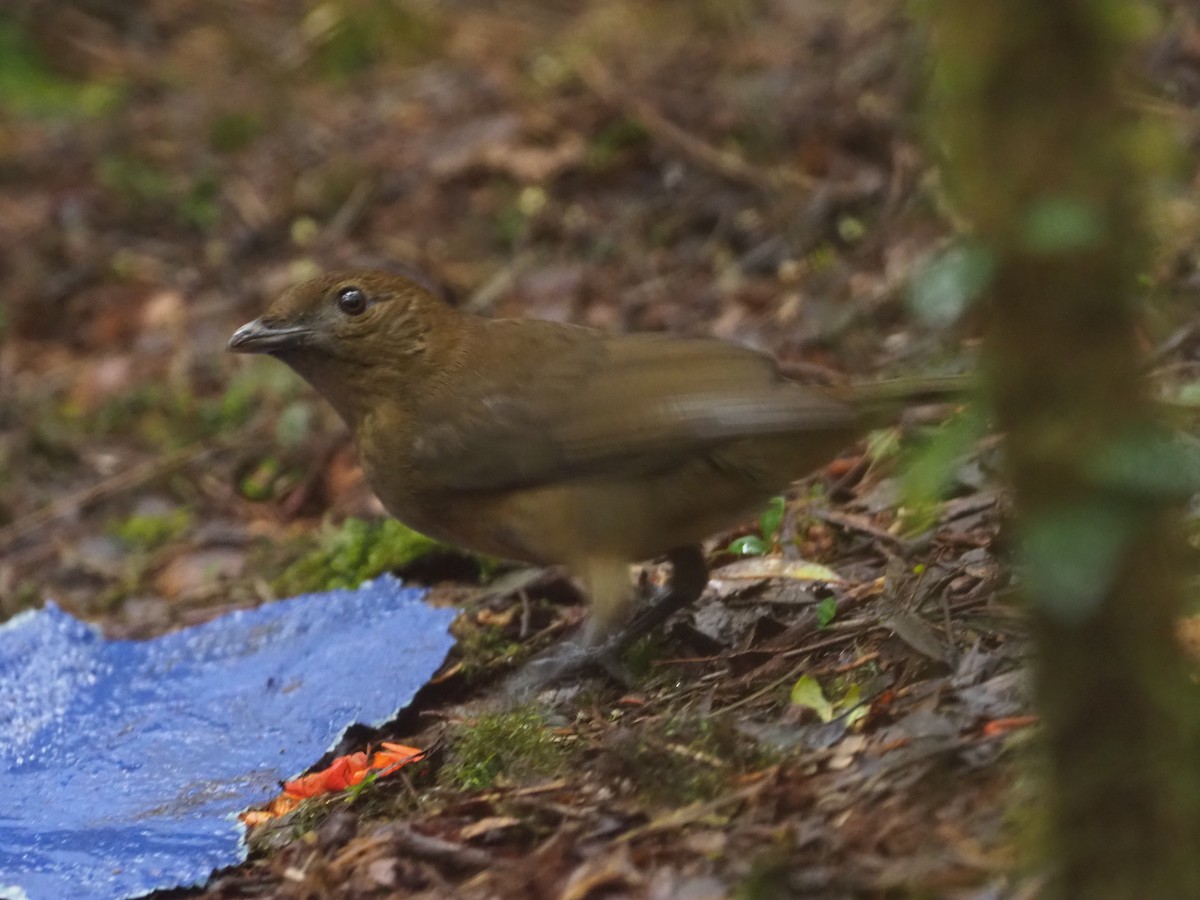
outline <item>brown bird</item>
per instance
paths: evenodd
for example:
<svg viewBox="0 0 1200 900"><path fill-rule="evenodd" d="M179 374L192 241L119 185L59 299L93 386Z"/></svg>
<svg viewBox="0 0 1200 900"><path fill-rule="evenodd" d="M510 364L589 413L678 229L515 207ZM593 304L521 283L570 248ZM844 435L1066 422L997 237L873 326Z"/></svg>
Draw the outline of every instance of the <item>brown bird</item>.
<svg viewBox="0 0 1200 900"><path fill-rule="evenodd" d="M584 644L597 646L626 620L632 597L629 564L666 554L673 565L672 584L655 618L700 595L708 574L699 544L706 537L744 521L786 485L826 462L867 428L856 406L782 378L772 357L722 341L651 335L614 335L583 327L546 321L484 318L456 310L406 278L377 272L344 272L325 275L289 289L259 318L238 329L228 344L233 351L269 353L291 366L332 404L353 432L367 478L390 513L422 533L479 553L541 565L562 565L582 578L593 607Z"/></svg>

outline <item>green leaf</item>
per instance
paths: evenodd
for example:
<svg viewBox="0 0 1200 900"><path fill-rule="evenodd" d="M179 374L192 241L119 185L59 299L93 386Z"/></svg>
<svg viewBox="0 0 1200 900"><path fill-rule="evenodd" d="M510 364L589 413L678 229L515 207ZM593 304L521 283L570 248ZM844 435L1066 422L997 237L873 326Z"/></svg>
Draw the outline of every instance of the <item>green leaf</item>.
<svg viewBox="0 0 1200 900"><path fill-rule="evenodd" d="M825 628L832 622L835 617L837 610L837 600L833 597L827 597L818 603L816 609L817 621L820 628Z"/></svg>
<svg viewBox="0 0 1200 900"><path fill-rule="evenodd" d="M760 532L764 541L771 543L777 539L782 525L786 506L784 497L776 496L769 501L769 505L759 518Z"/></svg>
<svg viewBox="0 0 1200 900"><path fill-rule="evenodd" d="M756 536L746 536L735 539L726 547L728 553L744 556L753 556L765 554L769 548L767 544L760 538Z"/></svg>
<svg viewBox="0 0 1200 900"><path fill-rule="evenodd" d="M869 714L869 704L862 702L862 690L859 684L855 683L850 685L845 694L839 701L837 705L840 710L845 710L844 714L845 724L849 727Z"/></svg>
<svg viewBox="0 0 1200 900"><path fill-rule="evenodd" d="M862 240L868 230L861 220L855 217L847 215L843 215L837 221L836 226L839 237L844 241L851 244Z"/></svg>
<svg viewBox="0 0 1200 900"><path fill-rule="evenodd" d="M900 430L896 428L884 428L871 431L867 436L866 454L869 460L874 463L879 463L895 457L901 448Z"/></svg>
<svg viewBox="0 0 1200 900"><path fill-rule="evenodd" d="M813 677L806 675L800 678L793 686L790 696L791 702L795 705L812 709L821 721L827 723L834 718L833 706L825 696L820 683Z"/></svg>
<svg viewBox="0 0 1200 900"><path fill-rule="evenodd" d="M976 242L966 241L951 248L922 269L909 284L908 297L911 307L920 318L933 326L947 326L958 320L969 306L980 297L992 279L995 269L994 257L983 245Z"/></svg>
<svg viewBox="0 0 1200 900"><path fill-rule="evenodd" d="M919 523L929 518L954 482L960 459L968 454L971 447L984 431L982 417L972 408L946 422L909 454L903 466L901 504L909 510L916 530L921 530Z"/></svg>

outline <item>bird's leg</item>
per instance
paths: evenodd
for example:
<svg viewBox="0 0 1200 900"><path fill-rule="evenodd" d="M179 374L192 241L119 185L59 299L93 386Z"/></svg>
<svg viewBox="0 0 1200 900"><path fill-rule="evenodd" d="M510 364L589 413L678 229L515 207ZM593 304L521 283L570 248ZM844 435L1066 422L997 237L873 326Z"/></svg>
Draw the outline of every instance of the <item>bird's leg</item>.
<svg viewBox="0 0 1200 900"><path fill-rule="evenodd" d="M653 595L646 606L635 614L623 627L605 636L612 609L627 607L627 600L614 604L611 597L593 597L601 602L593 608L593 618L582 643L573 643L558 649L552 654L532 661L509 680L506 689L510 694L526 694L542 689L563 678L594 666L602 668L619 683L627 684L630 679L621 659L625 651L643 636L662 624L674 613L698 600L707 583L708 569L700 546L692 545L679 548L666 554L672 568L669 583ZM599 587L599 581L590 579L593 590ZM612 578L600 579L612 588ZM623 596L629 597L627 585Z"/></svg>
<svg viewBox="0 0 1200 900"><path fill-rule="evenodd" d="M692 604L701 596L708 579L708 567L701 549L697 544L674 549L666 555L673 569L668 584L653 593L645 606L637 611L629 622L608 637L595 645L595 650L617 661L639 639L661 625L675 612Z"/></svg>

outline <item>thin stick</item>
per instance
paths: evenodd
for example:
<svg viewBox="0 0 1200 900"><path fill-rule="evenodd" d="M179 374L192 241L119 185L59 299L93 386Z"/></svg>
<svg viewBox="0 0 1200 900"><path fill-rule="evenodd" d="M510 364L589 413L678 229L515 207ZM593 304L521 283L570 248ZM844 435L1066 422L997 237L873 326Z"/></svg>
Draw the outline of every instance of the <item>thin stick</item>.
<svg viewBox="0 0 1200 900"><path fill-rule="evenodd" d="M817 180L797 170L783 167L762 168L751 165L738 155L718 148L688 132L668 119L650 104L631 94L596 58L586 58L579 67L579 73L585 84L608 104L624 111L657 138L677 149L699 166L731 180L764 189L775 190L782 188L812 190Z"/></svg>
<svg viewBox="0 0 1200 900"><path fill-rule="evenodd" d="M0 529L0 550L5 550L20 539L29 537L51 525L121 493L131 490L192 463L197 462L226 449L239 438L232 436L218 442L202 446L193 444L157 458L149 460L85 488L66 498L55 501L19 518Z"/></svg>

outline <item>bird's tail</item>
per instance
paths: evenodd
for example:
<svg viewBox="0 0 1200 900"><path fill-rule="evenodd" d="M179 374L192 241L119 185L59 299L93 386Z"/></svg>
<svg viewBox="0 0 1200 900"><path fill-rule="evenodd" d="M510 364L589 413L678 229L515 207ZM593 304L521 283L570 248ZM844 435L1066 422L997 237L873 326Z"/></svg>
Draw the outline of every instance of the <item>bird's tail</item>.
<svg viewBox="0 0 1200 900"><path fill-rule="evenodd" d="M906 377L853 385L835 390L835 395L855 408L868 427L879 427L894 423L903 411L916 406L942 404L961 405L971 403L978 384L974 375L960 375L921 377Z"/></svg>

